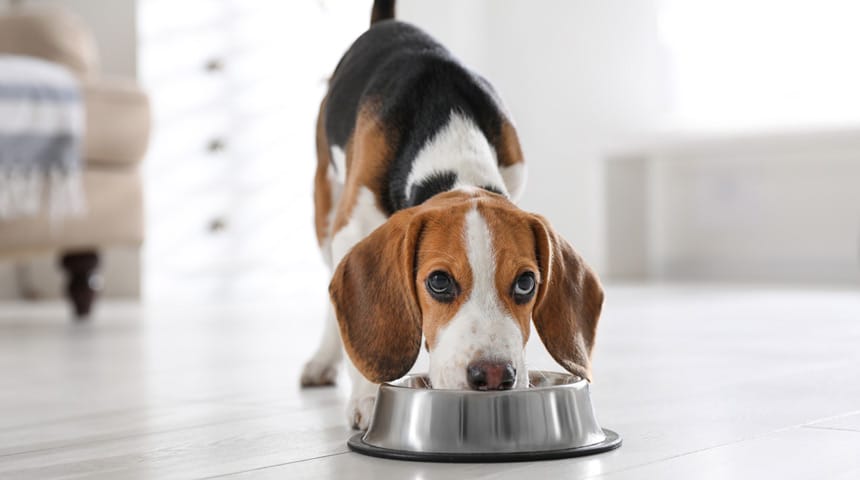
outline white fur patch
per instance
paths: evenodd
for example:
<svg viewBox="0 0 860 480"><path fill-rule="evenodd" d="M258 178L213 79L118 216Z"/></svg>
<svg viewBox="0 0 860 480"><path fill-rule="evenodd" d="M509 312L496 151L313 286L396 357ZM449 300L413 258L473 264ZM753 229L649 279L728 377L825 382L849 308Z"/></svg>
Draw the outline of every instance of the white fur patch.
<svg viewBox="0 0 860 480"><path fill-rule="evenodd" d="M515 320L502 306L495 284L495 256L489 229L485 221L478 211L473 209L466 216L465 238L467 255L473 278L473 286L469 297L449 323L440 329L437 335L437 342L430 354L430 377L432 388L451 389L468 389L466 369L470 363L479 360L510 361L518 372L515 388L525 388L528 384L528 377L524 359L523 335Z"/></svg>
<svg viewBox="0 0 860 480"><path fill-rule="evenodd" d="M331 245L333 266L337 266L349 250L356 244L367 236L387 220L386 215L377 207L375 197L372 191L365 187L360 187L357 195L356 202L351 213L351 218L347 224L334 234Z"/></svg>
<svg viewBox="0 0 860 480"><path fill-rule="evenodd" d="M503 194L508 195L507 185L499 169L496 152L478 127L472 120L453 111L448 123L431 139L422 148L416 157L406 183L405 197L409 198L412 187L435 174L449 171L456 172L457 180L453 188L464 186L490 186L501 189Z"/></svg>
<svg viewBox="0 0 860 480"><path fill-rule="evenodd" d="M326 230L325 237L322 243L321 248L324 260L330 271L334 271L335 264L333 263L332 246L332 240L333 232L331 231L344 186L343 182L339 177L339 171L336 166L329 164L327 168L327 176L326 180L330 185L331 207L326 217ZM336 149L342 153L340 149Z"/></svg>
<svg viewBox="0 0 860 480"><path fill-rule="evenodd" d="M331 146L331 157L335 170L335 178L342 186L346 181L346 159L344 151L340 148L336 146Z"/></svg>

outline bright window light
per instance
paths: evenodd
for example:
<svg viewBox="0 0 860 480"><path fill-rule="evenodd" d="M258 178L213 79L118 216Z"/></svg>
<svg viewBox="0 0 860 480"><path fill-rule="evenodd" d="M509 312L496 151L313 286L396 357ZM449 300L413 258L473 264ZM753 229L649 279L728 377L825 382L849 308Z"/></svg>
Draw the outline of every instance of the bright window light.
<svg viewBox="0 0 860 480"><path fill-rule="evenodd" d="M860 30L860 2L849 0L726 0L717 2L708 0L661 0L659 22L661 39L670 56L674 121L682 125L705 128L738 128L815 127L838 124L851 124L860 121Z"/></svg>

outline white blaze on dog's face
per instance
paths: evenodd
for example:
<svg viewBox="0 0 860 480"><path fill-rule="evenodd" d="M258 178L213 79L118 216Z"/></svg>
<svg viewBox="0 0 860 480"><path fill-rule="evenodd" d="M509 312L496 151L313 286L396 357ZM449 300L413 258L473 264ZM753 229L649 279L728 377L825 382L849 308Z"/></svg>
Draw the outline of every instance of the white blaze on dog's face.
<svg viewBox="0 0 860 480"><path fill-rule="evenodd" d="M590 380L590 357L604 295L598 279L567 242L560 238L542 217L522 211L502 196L479 190L456 190L434 196L424 204L395 213L384 224L359 243L340 262L333 277L330 291L344 345L355 367L373 383L397 379L408 372L417 357L423 336L430 355L430 379L432 388L489 390L528 387L528 376L524 360L524 348L532 323L551 356L568 371Z"/></svg>
<svg viewBox="0 0 860 480"><path fill-rule="evenodd" d="M478 365L497 365L503 369L510 365L506 388L524 388L529 385L524 359L524 346L528 338L532 306L540 277L537 262L534 238L528 225L520 219L510 217L508 225L501 226L495 213L479 207L475 200L464 215L452 218L459 224L427 233L418 248L418 269L416 277L423 320L423 330L430 356L430 382L433 388L448 389L477 388L469 378L469 368ZM490 384L487 389L498 389L499 385Z"/></svg>

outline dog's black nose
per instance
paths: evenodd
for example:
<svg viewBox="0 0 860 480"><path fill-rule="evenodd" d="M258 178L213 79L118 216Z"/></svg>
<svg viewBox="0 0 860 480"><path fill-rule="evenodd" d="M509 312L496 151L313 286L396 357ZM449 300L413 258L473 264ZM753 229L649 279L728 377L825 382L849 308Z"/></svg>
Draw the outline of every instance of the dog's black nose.
<svg viewBox="0 0 860 480"><path fill-rule="evenodd" d="M483 391L492 390L505 390L512 389L514 385L516 377L516 370L511 363L483 361L470 363L467 367L467 378L470 388Z"/></svg>

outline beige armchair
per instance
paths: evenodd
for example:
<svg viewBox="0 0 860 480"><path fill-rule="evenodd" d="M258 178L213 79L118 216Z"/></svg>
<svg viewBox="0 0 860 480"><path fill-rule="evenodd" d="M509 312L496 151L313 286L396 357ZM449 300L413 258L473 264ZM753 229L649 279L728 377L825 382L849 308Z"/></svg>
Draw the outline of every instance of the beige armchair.
<svg viewBox="0 0 860 480"><path fill-rule="evenodd" d="M139 247L143 239L142 185L138 166L146 151L150 128L150 110L147 96L132 80L108 78L99 75L98 54L93 35L78 18L60 9L29 9L19 8L0 14L0 53L34 56L65 65L80 78L86 114L83 152L86 164L82 180L86 205L85 215L51 221L47 215L0 221L0 259L20 259L34 255L59 255L68 278L67 292L79 317L87 316L95 296L95 277L99 250L115 246Z"/></svg>

